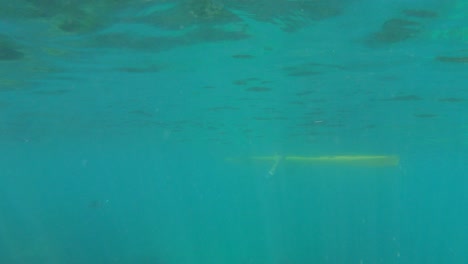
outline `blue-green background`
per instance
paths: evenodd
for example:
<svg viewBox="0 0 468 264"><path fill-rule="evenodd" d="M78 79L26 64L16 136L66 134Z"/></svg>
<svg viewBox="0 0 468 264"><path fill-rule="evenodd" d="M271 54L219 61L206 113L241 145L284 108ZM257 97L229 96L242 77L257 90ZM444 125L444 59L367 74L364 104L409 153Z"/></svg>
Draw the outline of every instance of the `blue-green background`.
<svg viewBox="0 0 468 264"><path fill-rule="evenodd" d="M0 263L11 264L102 263L129 264L250 263L254 264L341 263L468 263L468 5L468 1L376 1L196 0L174 1L55 1L23 0L0 2ZM269 174L274 162L249 162L248 157L265 155L329 156L334 155L396 155L401 159L399 165L387 167L278 163L274 175ZM227 162L228 157L236 157L244 162Z"/></svg>

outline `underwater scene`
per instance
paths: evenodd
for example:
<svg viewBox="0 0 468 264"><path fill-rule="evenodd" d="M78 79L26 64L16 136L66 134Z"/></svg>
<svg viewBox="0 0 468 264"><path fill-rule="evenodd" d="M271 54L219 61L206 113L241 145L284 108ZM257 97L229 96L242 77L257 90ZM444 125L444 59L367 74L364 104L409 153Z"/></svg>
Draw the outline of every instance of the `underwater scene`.
<svg viewBox="0 0 468 264"><path fill-rule="evenodd" d="M0 264L394 264L468 264L468 0L62 0L0 0Z"/></svg>

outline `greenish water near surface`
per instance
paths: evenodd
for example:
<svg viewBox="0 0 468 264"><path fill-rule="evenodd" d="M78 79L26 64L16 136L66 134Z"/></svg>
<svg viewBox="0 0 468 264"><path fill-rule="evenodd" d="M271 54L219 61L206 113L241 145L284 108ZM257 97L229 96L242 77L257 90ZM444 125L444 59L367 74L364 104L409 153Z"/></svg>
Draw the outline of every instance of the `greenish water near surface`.
<svg viewBox="0 0 468 264"><path fill-rule="evenodd" d="M468 263L468 231L468 89L468 1L378 1L362 0L340 1L286 1L193 0L175 1L24 1L0 1L0 239L0 263L11 264L67 263L152 264L226 263L279 264L314 263ZM397 156L400 163L375 166L354 162L356 156ZM350 157L351 161L297 163L282 157ZM261 155L271 157L263 161L254 160Z"/></svg>

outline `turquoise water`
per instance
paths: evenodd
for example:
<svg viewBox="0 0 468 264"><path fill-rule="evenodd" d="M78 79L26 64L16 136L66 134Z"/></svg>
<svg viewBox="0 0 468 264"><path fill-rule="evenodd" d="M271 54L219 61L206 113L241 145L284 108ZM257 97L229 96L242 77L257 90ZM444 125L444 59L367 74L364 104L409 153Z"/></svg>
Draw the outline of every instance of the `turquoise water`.
<svg viewBox="0 0 468 264"><path fill-rule="evenodd" d="M392 1L259 0L55 1L0 1L0 263L11 264L91 264L95 263L130 264L250 263L255 264L343 263L468 263L468 113L468 0ZM292 156L318 158L301 163L287 158ZM392 161L376 165L376 155ZM365 164L357 161L358 156L367 156Z"/></svg>

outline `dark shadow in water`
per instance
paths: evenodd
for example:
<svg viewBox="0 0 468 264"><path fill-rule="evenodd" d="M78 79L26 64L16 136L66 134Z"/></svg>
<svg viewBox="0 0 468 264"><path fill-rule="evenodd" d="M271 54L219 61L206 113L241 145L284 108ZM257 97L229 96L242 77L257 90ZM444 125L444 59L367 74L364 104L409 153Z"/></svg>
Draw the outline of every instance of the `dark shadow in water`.
<svg viewBox="0 0 468 264"><path fill-rule="evenodd" d="M6 37L0 35L0 61L6 61L19 60L24 58L24 54L20 51L18 47Z"/></svg>
<svg viewBox="0 0 468 264"><path fill-rule="evenodd" d="M409 39L417 35L421 31L421 27L420 23L411 20L398 18L393 18L384 22L381 27L379 31L372 34L370 36L367 40L367 44L370 46L373 46L385 44L391 44L401 42Z"/></svg>

